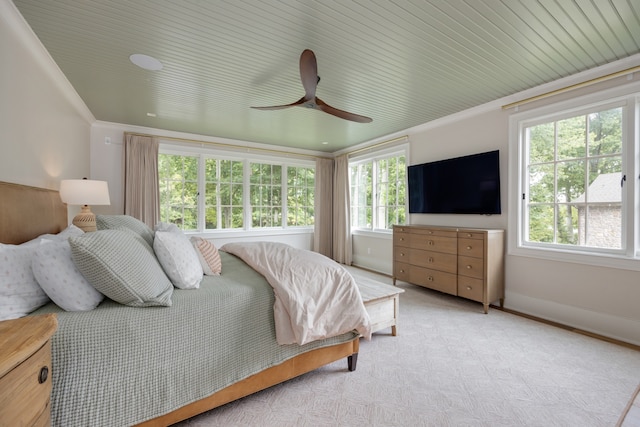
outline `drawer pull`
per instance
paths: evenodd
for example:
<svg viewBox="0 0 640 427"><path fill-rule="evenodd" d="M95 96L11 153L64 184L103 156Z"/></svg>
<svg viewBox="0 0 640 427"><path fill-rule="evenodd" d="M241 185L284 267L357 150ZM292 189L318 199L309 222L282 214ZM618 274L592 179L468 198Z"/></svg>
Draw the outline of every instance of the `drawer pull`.
<svg viewBox="0 0 640 427"><path fill-rule="evenodd" d="M433 231L429 230L428 232L427 230L427 234L433 234Z"/></svg>
<svg viewBox="0 0 640 427"><path fill-rule="evenodd" d="M467 246L466 248L467 250L471 250L473 248L471 246Z"/></svg>
<svg viewBox="0 0 640 427"><path fill-rule="evenodd" d="M45 366L41 368L38 377L38 382L41 384L45 383L47 381L48 375L48 368L49 367Z"/></svg>
<svg viewBox="0 0 640 427"><path fill-rule="evenodd" d="M473 235L471 233L467 233L467 237L472 237Z"/></svg>
<svg viewBox="0 0 640 427"><path fill-rule="evenodd" d="M433 276L428 276L428 281L432 282L434 280Z"/></svg>
<svg viewBox="0 0 640 427"><path fill-rule="evenodd" d="M467 265L466 268L466 269L470 269L468 270L472 269L472 266L471 265Z"/></svg>
<svg viewBox="0 0 640 427"><path fill-rule="evenodd" d="M429 263L433 263L434 262L433 257L429 257L428 260Z"/></svg>
<svg viewBox="0 0 640 427"><path fill-rule="evenodd" d="M405 271L406 270L400 269L400 273L404 273Z"/></svg>
<svg viewBox="0 0 640 427"><path fill-rule="evenodd" d="M399 255L402 257L406 256L405 255L405 254L401 252Z"/></svg>
<svg viewBox="0 0 640 427"><path fill-rule="evenodd" d="M434 245L434 241L430 240L428 241L428 245L433 246Z"/></svg>
<svg viewBox="0 0 640 427"><path fill-rule="evenodd" d="M403 241L404 241L404 238L402 237L398 240Z"/></svg>
<svg viewBox="0 0 640 427"><path fill-rule="evenodd" d="M472 287L471 286L467 286L466 289L470 291L471 289L472 291Z"/></svg>

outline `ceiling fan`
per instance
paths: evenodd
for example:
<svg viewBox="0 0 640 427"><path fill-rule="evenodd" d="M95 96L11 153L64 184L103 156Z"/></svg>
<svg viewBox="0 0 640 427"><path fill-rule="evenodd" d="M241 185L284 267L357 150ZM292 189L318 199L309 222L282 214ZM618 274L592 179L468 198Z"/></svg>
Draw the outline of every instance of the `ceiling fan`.
<svg viewBox="0 0 640 427"><path fill-rule="evenodd" d="M274 106L256 107L250 107L262 110L269 110L282 109L297 106L319 110L343 119L361 123L367 123L372 122L371 118L352 113L332 107L320 99L316 97L316 89L320 79L317 73L317 63L315 55L311 50L305 48L300 57L300 72L302 84L305 90L305 94L302 98L295 102L290 104Z"/></svg>

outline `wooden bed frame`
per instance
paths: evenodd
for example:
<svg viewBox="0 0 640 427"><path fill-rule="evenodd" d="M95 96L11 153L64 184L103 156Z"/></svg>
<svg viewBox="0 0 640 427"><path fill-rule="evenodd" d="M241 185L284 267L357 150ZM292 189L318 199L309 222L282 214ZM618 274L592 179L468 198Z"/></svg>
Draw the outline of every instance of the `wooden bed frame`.
<svg viewBox="0 0 640 427"><path fill-rule="evenodd" d="M355 371L359 346L359 337L351 341L309 351L227 387L203 399L184 406L164 415L139 424L141 426L167 426L267 388L347 357L349 371ZM67 207L62 202L57 191L10 183L0 182L0 243L19 244L46 233L58 233L68 226Z"/></svg>

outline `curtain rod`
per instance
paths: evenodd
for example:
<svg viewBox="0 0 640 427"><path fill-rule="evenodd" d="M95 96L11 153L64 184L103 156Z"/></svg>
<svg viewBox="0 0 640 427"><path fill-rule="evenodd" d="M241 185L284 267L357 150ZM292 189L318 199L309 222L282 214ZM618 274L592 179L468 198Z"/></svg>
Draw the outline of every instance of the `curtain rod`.
<svg viewBox="0 0 640 427"><path fill-rule="evenodd" d="M369 150L377 148L381 146L393 143L399 141L403 139L408 140L408 136L404 134L404 136L397 137L389 140L384 141L365 147L363 147L347 153L348 157L358 153Z"/></svg>
<svg viewBox="0 0 640 427"><path fill-rule="evenodd" d="M614 78L640 71L640 66L636 66L631 68L630 68L613 73L588 80L559 89L531 97L502 106L503 111L504 110L522 105L535 101L573 90L591 85L597 83L613 79Z"/></svg>
<svg viewBox="0 0 640 427"><path fill-rule="evenodd" d="M294 153L286 151L262 148L237 145L226 143L210 141L204 141L192 139L173 137L155 135L132 132L125 132L124 135L130 135L156 138L166 140L198 144L204 144L228 148L244 150L253 150L259 152L282 155L300 157L310 158L314 159L319 158L332 158L315 155L300 153Z"/></svg>

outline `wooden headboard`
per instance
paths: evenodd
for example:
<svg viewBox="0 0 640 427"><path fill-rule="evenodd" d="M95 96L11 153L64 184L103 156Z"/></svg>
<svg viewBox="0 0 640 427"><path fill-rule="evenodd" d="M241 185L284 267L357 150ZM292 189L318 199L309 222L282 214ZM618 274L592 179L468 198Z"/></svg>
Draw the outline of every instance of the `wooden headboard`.
<svg viewBox="0 0 640 427"><path fill-rule="evenodd" d="M0 243L19 244L32 239L42 234L50 233L55 234L66 228L68 224L67 207L61 200L58 191L4 182L0 181Z"/></svg>

